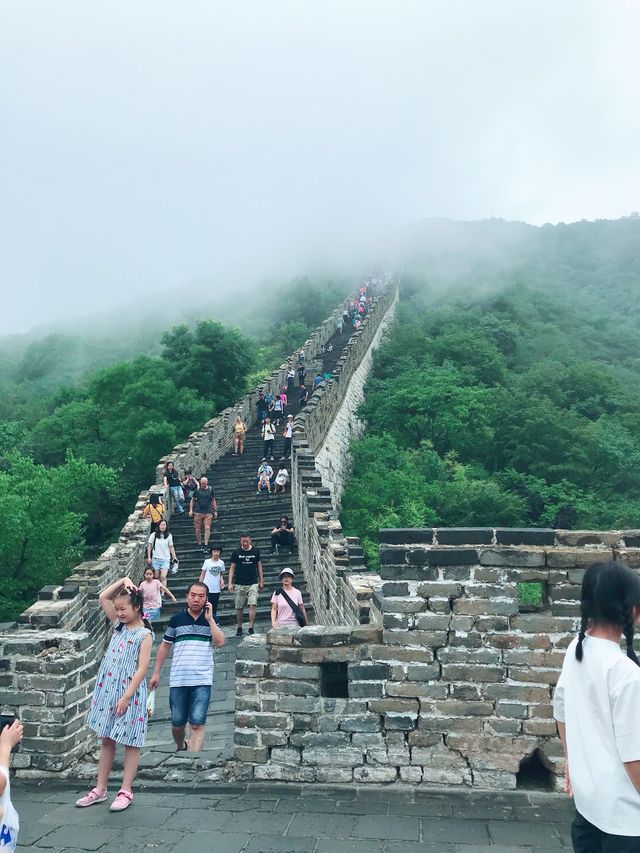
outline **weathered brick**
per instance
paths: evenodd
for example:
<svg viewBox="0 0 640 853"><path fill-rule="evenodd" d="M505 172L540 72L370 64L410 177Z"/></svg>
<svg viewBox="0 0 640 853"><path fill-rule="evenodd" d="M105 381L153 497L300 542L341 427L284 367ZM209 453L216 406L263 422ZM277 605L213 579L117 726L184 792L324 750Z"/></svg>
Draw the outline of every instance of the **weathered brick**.
<svg viewBox="0 0 640 853"><path fill-rule="evenodd" d="M446 632L429 632L416 630L407 632L403 631L385 630L383 636L385 643L391 645L416 645L432 648L438 648L446 644L447 636Z"/></svg>
<svg viewBox="0 0 640 853"><path fill-rule="evenodd" d="M493 600L465 598L456 599L453 604L454 613L458 615L494 615L511 616L518 614L518 603L516 599Z"/></svg>
<svg viewBox="0 0 640 853"><path fill-rule="evenodd" d="M440 678L440 666L437 662L429 664L407 664L407 681L429 681Z"/></svg>
<svg viewBox="0 0 640 853"><path fill-rule="evenodd" d="M546 553L542 550L538 551L508 548L489 548L480 550L479 559L480 566L493 566L513 568L518 567L525 567L529 568L538 567L544 567L546 564Z"/></svg>
<svg viewBox="0 0 640 853"><path fill-rule="evenodd" d="M350 664L348 670L349 678L355 680L383 680L387 678L389 673L389 665L382 663L370 663L366 662L364 663Z"/></svg>
<svg viewBox="0 0 640 853"><path fill-rule="evenodd" d="M496 543L504 545L528 545L535 546L554 545L556 538L556 531L548 528L495 528Z"/></svg>
<svg viewBox="0 0 640 853"><path fill-rule="evenodd" d="M301 679L306 680L319 678L320 670L319 666L288 664L270 664L270 673L273 678L284 679Z"/></svg>

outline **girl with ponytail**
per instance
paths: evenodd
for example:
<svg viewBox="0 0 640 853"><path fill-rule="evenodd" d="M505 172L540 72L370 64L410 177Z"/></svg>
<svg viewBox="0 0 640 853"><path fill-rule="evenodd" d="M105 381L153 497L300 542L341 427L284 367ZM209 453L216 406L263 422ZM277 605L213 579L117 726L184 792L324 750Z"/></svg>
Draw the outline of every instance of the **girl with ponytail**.
<svg viewBox="0 0 640 853"><path fill-rule="evenodd" d="M575 853L640 853L640 662L633 647L634 627L640 616L640 579L637 573L621 563L614 561L590 565L584 576L581 597L581 620L579 633L568 648L554 696L554 713L567 761L565 791L575 799L576 815L572 825L572 840ZM623 637L626 651L619 646Z"/></svg>
<svg viewBox="0 0 640 853"><path fill-rule="evenodd" d="M146 674L151 656L152 636L149 623L143 619L143 595L129 578L120 579L103 590L99 597L100 606L114 625L109 645L101 663L87 716L87 724L101 739L101 744L96 787L77 801L75 806L86 807L106 801L108 782L114 759L117 743L123 744L125 749L123 778L122 785L110 807L110 811L121 811L127 808L133 800L132 787L137 771L141 748L144 744L147 725L147 691Z"/></svg>

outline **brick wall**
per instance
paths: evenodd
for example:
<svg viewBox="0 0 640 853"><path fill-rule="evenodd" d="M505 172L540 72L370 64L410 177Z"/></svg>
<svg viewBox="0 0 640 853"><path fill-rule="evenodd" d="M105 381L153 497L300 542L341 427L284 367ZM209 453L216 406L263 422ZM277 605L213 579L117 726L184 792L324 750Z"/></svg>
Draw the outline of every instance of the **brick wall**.
<svg viewBox="0 0 640 853"><path fill-rule="evenodd" d="M552 773L561 773L561 749L552 715L551 697L566 649L577 632L581 581L588 564L614 558L640 568L640 531L594 531L486 529L383 530L380 534L381 569L374 595L370 627L341 626L278 630L243 643L237 665L236 775L243 778L307 781L409 782L413 784L462 785L503 789L514 788L521 761L536 751ZM338 699L323 695L322 669L338 661L347 664L347 697ZM521 612L517 591L520 582L541 583L544 597L540 612Z"/></svg>

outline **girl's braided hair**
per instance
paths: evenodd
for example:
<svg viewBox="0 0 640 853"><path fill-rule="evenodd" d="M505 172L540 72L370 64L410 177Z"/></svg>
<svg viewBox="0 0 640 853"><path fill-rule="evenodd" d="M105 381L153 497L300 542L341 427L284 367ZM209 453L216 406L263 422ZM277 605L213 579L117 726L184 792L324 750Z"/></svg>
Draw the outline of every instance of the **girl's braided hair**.
<svg viewBox="0 0 640 853"><path fill-rule="evenodd" d="M126 596L128 597L131 604L135 610L139 611L144 625L147 629L152 630L151 623L146 619L142 617L144 605L142 592L138 589L130 589L123 588L118 592L116 593L115 598ZM119 623L114 630L121 631L123 627L123 623Z"/></svg>
<svg viewBox="0 0 640 853"><path fill-rule="evenodd" d="M633 648L634 630L634 608L640 608L640 579L634 571L622 563L614 561L592 564L587 570L583 580L581 598L581 622L575 654L578 661L583 660L583 644L589 624L608 624L620 627L626 640L627 656L640 667L640 662Z"/></svg>

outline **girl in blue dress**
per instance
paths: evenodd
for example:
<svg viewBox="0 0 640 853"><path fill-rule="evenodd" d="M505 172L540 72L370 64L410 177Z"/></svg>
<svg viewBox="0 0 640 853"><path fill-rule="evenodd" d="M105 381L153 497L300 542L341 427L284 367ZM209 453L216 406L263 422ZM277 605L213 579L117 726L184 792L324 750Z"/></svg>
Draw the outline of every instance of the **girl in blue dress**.
<svg viewBox="0 0 640 853"><path fill-rule="evenodd" d="M133 800L132 787L138 768L140 749L144 744L147 725L147 689L146 676L152 648L152 632L142 617L143 601L142 594L129 578L118 580L103 590L99 597L100 605L114 626L109 645L101 663L87 717L87 725L102 739L96 787L76 802L77 807L85 807L106 801L108 782L114 759L117 742L125 746L124 768L122 785L110 807L110 811L121 811L127 808Z"/></svg>

